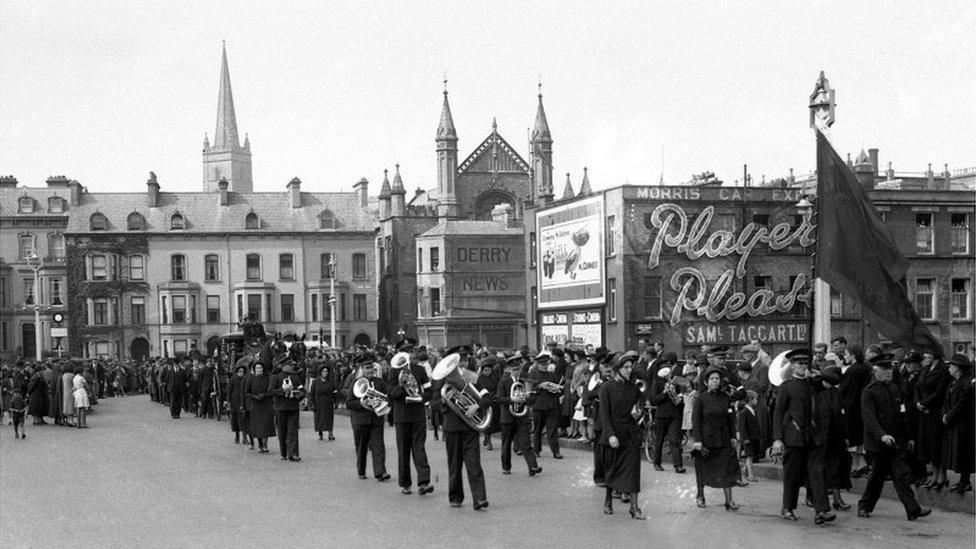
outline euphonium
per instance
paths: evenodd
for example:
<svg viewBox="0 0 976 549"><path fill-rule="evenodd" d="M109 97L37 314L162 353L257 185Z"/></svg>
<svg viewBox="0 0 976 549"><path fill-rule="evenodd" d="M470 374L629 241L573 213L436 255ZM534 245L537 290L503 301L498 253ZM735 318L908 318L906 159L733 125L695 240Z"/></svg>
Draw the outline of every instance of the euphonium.
<svg viewBox="0 0 976 549"><path fill-rule="evenodd" d="M528 413L528 408L525 402L527 394L525 385L519 381L514 381L510 390L510 398L512 402L509 406L510 414L516 417L523 417Z"/></svg>
<svg viewBox="0 0 976 549"><path fill-rule="evenodd" d="M401 370L398 378L398 382L405 390L407 395L405 399L407 403L418 403L423 401L420 389L419 384L410 369L410 357L408 353L401 352L392 357L391 364L392 368Z"/></svg>
<svg viewBox="0 0 976 549"><path fill-rule="evenodd" d="M444 381L441 391L442 400L469 426L478 431L485 431L491 423L492 413L491 408L477 410L468 416L468 408L472 405L479 405L482 397L486 394L486 390L478 391L470 378L475 375L474 382L477 378L475 374L459 367L460 358L459 354L450 354L438 362L431 374L431 379L435 381L440 380Z"/></svg>
<svg viewBox="0 0 976 549"><path fill-rule="evenodd" d="M373 411L378 416L384 416L390 412L390 407L388 399L386 395L376 390L371 382L366 377L360 377L354 382L352 390L354 396L361 400L362 406Z"/></svg>

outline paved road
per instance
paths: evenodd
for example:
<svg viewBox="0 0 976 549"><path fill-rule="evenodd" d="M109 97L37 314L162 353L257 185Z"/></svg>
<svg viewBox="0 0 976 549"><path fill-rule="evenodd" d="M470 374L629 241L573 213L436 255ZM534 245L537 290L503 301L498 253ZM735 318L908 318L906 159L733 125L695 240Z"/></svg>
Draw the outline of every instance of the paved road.
<svg viewBox="0 0 976 549"><path fill-rule="evenodd" d="M464 508L450 509L446 494L446 459L442 443L428 439L428 450L435 479L436 493L425 497L400 495L394 481L384 483L356 478L351 434L346 417L337 417L336 442L318 442L310 428L300 430L302 463L281 462L275 453L261 456L233 444L228 424L188 417L172 421L167 410L142 396L103 400L86 431L52 426L28 427L28 439L16 442L8 425L0 434L0 548L53 546L88 547L284 546L298 544L338 546L522 547L529 541L536 547L575 547L596 544L624 547L652 544L665 547L737 546L742 547L974 547L974 521L972 515L938 512L916 523L907 522L897 501L883 500L872 519L859 519L848 511L829 527L813 526L811 512L801 508L799 523L787 523L778 517L779 484L764 480L735 492L742 511L731 515L722 508L720 490L709 491L710 508L695 508L693 476L644 470L642 505L650 521L631 521L618 502L618 515L602 515L602 491L591 486L589 453L566 449L564 461L542 458L543 474L530 479L519 460L512 476L501 475L498 452L482 452L491 509L481 513L470 509L470 494ZM395 450L392 429L387 429L388 469L396 480ZM309 425L312 417L303 413L303 425Z"/></svg>

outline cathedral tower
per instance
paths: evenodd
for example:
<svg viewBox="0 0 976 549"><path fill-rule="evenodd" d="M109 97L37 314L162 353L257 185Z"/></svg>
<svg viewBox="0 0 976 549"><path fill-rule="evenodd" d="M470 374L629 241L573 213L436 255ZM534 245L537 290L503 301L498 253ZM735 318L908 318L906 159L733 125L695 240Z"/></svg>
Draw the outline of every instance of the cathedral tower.
<svg viewBox="0 0 976 549"><path fill-rule="evenodd" d="M535 194L534 198L541 204L546 204L552 201L554 196L553 185L552 140L545 113L542 100L541 85L538 97L538 108L534 127L531 134L532 180L533 189Z"/></svg>
<svg viewBox="0 0 976 549"><path fill-rule="evenodd" d="M208 192L218 191L218 182L224 177L229 183L229 190L236 192L252 192L253 188L252 177L250 144L247 135L242 147L239 140L225 45L222 48L222 59L218 101L216 128L213 143L205 136L203 147L203 191Z"/></svg>
<svg viewBox="0 0 976 549"><path fill-rule="evenodd" d="M459 216L459 210L455 187L458 167L458 160L457 137L448 100L448 93L445 89L441 116L435 140L438 166L437 173L438 193L437 216L442 217L455 217Z"/></svg>

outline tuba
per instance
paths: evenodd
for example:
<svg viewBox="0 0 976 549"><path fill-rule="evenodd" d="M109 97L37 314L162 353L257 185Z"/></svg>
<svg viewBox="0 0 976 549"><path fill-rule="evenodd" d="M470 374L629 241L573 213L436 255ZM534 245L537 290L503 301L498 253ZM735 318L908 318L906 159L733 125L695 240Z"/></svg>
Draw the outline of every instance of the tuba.
<svg viewBox="0 0 976 549"><path fill-rule="evenodd" d="M364 407L373 411L376 415L381 417L387 415L390 411L390 406L386 395L376 390L371 382L366 377L360 377L354 382L352 390L354 396L359 399Z"/></svg>
<svg viewBox="0 0 976 549"><path fill-rule="evenodd" d="M407 395L405 399L407 403L419 403L423 401L419 385L415 377L410 370L410 357L408 353L400 352L395 355L391 360L391 368L401 370L398 377L398 382L404 389Z"/></svg>
<svg viewBox="0 0 976 549"><path fill-rule="evenodd" d="M790 361L786 358L786 354L790 351L784 351L775 357L768 368L768 379L772 385L778 387L787 379L789 379L790 374L789 370L790 366Z"/></svg>
<svg viewBox="0 0 976 549"><path fill-rule="evenodd" d="M480 404L481 398L487 393L486 389L479 391L472 383L478 378L470 379L477 374L459 367L460 355L455 353L447 356L439 361L432 372L431 377L434 381L443 380L441 396L445 403L470 427L480 432L485 431L490 425L492 418L492 408L477 411L469 416L467 410L469 406Z"/></svg>
<svg viewBox="0 0 976 549"><path fill-rule="evenodd" d="M524 417L528 412L528 407L525 402L528 393L527 392L525 384L519 381L515 381L512 385L510 391L510 398L512 402L509 406L510 414L515 417Z"/></svg>

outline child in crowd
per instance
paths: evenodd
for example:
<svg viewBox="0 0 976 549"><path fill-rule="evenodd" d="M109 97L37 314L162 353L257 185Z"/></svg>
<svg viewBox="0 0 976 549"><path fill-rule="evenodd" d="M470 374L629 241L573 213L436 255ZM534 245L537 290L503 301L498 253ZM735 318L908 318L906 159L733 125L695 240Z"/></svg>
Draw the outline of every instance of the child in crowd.
<svg viewBox="0 0 976 549"><path fill-rule="evenodd" d="M745 461L746 481L751 482L756 481L753 470L753 464L755 459L760 457L760 435L759 422L755 412L758 399L758 395L755 391L747 390L745 405L738 410L736 425L736 434L740 449L740 455Z"/></svg>
<svg viewBox="0 0 976 549"><path fill-rule="evenodd" d="M20 389L14 389L9 408L11 414L13 427L14 428L15 438L20 439L26 438L25 426L24 422L27 405L22 397Z"/></svg>

